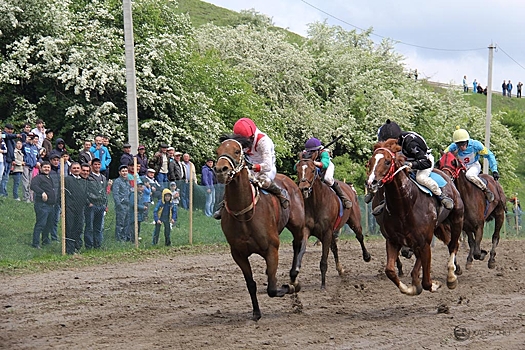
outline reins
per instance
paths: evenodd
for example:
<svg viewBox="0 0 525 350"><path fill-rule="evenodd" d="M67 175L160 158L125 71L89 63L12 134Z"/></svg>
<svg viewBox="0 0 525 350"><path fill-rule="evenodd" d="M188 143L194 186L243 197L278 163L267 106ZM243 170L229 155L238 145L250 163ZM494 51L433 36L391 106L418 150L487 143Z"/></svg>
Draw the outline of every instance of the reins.
<svg viewBox="0 0 525 350"><path fill-rule="evenodd" d="M409 167L406 165L402 166L396 170L395 167L395 154L390 150L386 148L380 147L382 148L378 148L374 151L374 155L377 151L382 150L386 151L391 155L392 159L389 169L387 173L381 181L382 184L385 184L391 182L395 176L397 174L404 169Z"/></svg>

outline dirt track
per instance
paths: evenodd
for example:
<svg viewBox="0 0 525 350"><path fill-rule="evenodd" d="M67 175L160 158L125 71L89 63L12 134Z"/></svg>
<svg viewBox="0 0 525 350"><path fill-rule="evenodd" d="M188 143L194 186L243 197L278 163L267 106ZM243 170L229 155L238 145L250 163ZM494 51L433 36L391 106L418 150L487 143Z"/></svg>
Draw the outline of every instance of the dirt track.
<svg viewBox="0 0 525 350"><path fill-rule="evenodd" d="M475 262L474 267L459 277L459 287L455 290L447 290L445 284L447 251L441 242L433 251L432 277L445 285L436 293L424 292L415 298L402 295L383 273L385 257L384 240L366 242L373 259L368 263L362 261L358 242L352 240L340 242L340 255L347 274L342 278L337 275L332 257L330 257L326 292L321 292L319 267L320 248L309 245L299 277L303 287L296 301L290 296L271 299L266 295L263 259L251 257L263 319L257 322L251 320L251 304L242 274L227 252L189 256L175 255L134 263L106 265L3 278L0 288L0 349L79 349L155 349L159 348L202 349L272 349L276 348L309 349L422 349L470 348L475 349L523 349L525 345L525 241L501 241L498 251L496 269L489 270L484 262ZM286 283L292 254L290 245L282 245L278 281ZM453 333L457 325L457 336L461 330L468 335L468 340L458 341ZM458 255L464 269L466 252L462 249ZM413 261L403 260L407 276ZM483 249L489 248L489 243L483 241ZM409 276L402 279L409 284Z"/></svg>

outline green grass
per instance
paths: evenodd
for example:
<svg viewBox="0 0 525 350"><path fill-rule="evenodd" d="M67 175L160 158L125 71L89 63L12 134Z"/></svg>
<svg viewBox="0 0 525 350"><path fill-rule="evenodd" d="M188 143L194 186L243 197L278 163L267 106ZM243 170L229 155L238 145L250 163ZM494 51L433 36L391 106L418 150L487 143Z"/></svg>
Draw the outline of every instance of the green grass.
<svg viewBox="0 0 525 350"><path fill-rule="evenodd" d="M493 94L492 99L492 112L493 114L498 112L511 110L520 112L525 118L525 99L521 98L514 98L516 97L509 98L505 96L498 94ZM465 100L469 102L472 106L476 106L483 110L486 110L487 96L480 94L466 93L462 96L464 96Z"/></svg>

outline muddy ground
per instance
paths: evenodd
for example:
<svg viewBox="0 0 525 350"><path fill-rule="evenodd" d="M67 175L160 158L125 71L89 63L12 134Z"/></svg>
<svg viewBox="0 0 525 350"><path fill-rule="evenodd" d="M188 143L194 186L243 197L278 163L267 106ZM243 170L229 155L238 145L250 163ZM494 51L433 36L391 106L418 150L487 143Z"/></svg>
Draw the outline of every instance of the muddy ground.
<svg viewBox="0 0 525 350"><path fill-rule="evenodd" d="M241 273L226 250L196 255L184 255L174 249L173 254L134 263L109 264L17 276L0 276L0 348L11 349L272 349L278 348L301 349L465 349L525 349L525 240L503 240L498 248L497 267L489 271L486 262L475 262L474 267L460 275L458 289L448 290L445 283L447 254L446 247L440 242L433 250L432 276L444 284L436 293L425 292L415 297L403 296L384 274L385 251L383 239L376 239L366 242L373 259L368 264L363 261L358 243L353 239L339 242L340 256L346 271L343 277L338 276L330 256L326 291L321 291L319 266L320 248L309 245L299 278L303 286L296 299L289 295L282 298L268 298L265 288L265 265L260 257L251 257L263 317L257 323L251 320L251 302ZM291 245L285 244L280 250L279 282L286 283L292 255ZM459 253L460 264L465 267L466 251L463 247ZM414 261L403 259L407 273ZM488 249L490 244L484 241L483 248ZM409 284L409 276L402 279Z"/></svg>

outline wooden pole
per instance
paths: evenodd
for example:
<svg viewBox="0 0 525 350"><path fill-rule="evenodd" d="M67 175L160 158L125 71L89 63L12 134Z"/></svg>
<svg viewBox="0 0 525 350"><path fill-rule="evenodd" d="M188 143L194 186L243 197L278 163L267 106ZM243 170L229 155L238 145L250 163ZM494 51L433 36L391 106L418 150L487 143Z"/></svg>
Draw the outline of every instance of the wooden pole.
<svg viewBox="0 0 525 350"><path fill-rule="evenodd" d="M64 166L65 162L63 157L60 157L60 170L59 174L60 178L60 183L61 205L61 220L62 224L61 226L61 230L62 238L61 236L62 251L62 255L66 255L66 221L65 204L66 206L65 199L65 170Z"/></svg>

